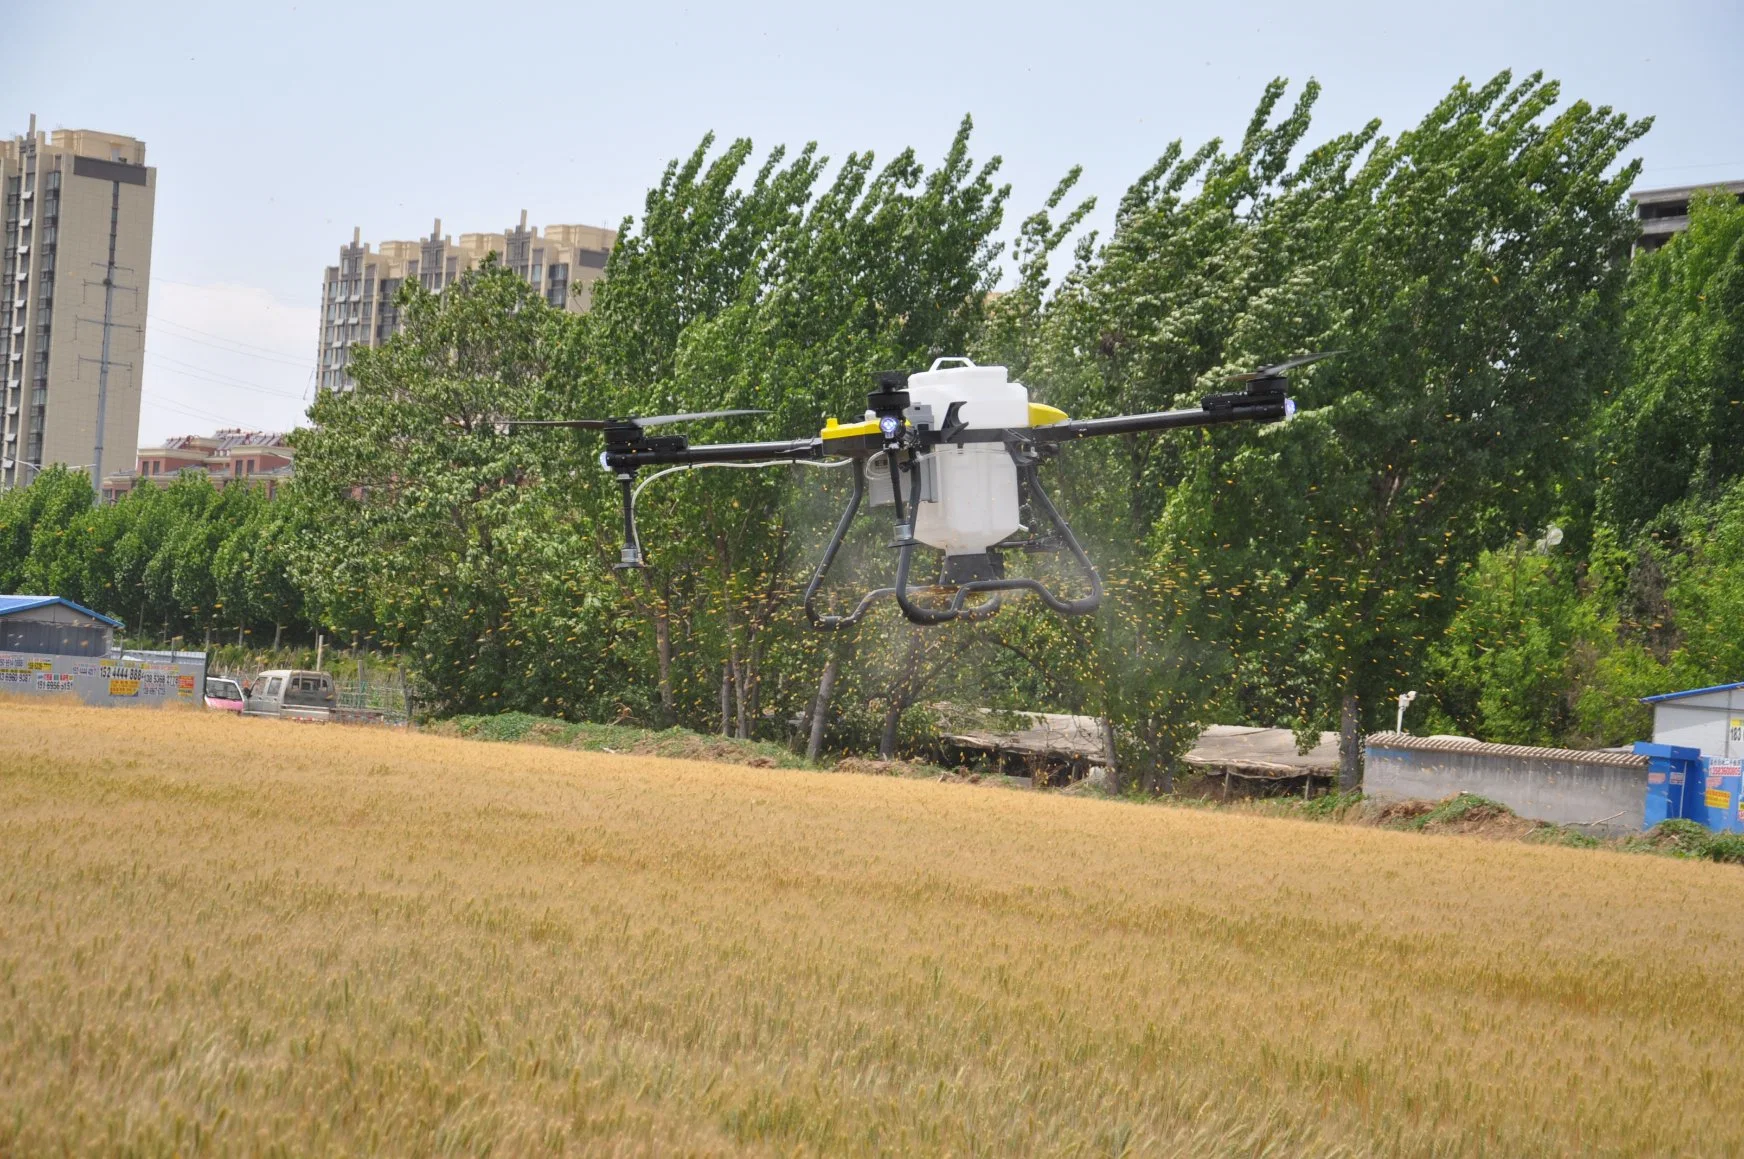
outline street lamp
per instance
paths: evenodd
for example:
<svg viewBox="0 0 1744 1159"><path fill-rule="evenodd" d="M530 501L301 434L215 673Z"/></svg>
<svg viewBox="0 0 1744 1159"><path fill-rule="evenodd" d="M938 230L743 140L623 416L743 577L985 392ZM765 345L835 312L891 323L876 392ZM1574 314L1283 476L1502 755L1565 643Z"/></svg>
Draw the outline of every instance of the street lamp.
<svg viewBox="0 0 1744 1159"><path fill-rule="evenodd" d="M1536 541L1533 546L1535 551L1540 554L1548 554L1550 550L1556 548L1563 542L1564 532L1559 526L1552 524L1547 527L1544 536Z"/></svg>
<svg viewBox="0 0 1744 1159"><path fill-rule="evenodd" d="M1399 694L1397 701L1396 732L1403 732L1403 715L1406 709L1416 698L1418 693L1414 690Z"/></svg>
<svg viewBox="0 0 1744 1159"><path fill-rule="evenodd" d="M43 465L35 464L22 460L15 460L13 464L14 468L28 468L32 473L28 481L14 484L16 486L28 486L42 471L46 469ZM91 470L92 464L82 464L80 465L69 465L69 470Z"/></svg>

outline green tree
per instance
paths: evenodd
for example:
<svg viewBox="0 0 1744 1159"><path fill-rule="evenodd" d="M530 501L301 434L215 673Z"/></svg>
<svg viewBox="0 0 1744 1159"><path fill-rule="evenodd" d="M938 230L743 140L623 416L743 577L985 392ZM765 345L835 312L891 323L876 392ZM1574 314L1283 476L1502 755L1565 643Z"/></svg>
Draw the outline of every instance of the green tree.
<svg viewBox="0 0 1744 1159"><path fill-rule="evenodd" d="M1429 652L1424 672L1440 706L1464 731L1488 742L1558 745L1574 731L1577 664L1601 633L1593 602L1583 599L1571 564L1531 549L1523 540L1511 548L1483 553L1460 579L1456 611L1445 634Z"/></svg>
<svg viewBox="0 0 1744 1159"><path fill-rule="evenodd" d="M77 600L83 596L81 545L84 524L94 504L88 477L60 466L50 466L37 474L29 487L8 491L0 511L0 535L5 537L0 560L0 590L60 596Z"/></svg>
<svg viewBox="0 0 1744 1159"><path fill-rule="evenodd" d="M876 370L925 364L938 355L963 352L981 325L1006 192L992 183L998 159L977 165L970 159L967 119L941 162L929 170L908 150L879 168L870 154L849 154L826 183L827 160L810 144L789 164L776 148L745 188L737 184L752 147L740 140L711 161L707 138L686 163L671 165L638 222L627 221L578 342L574 404L595 415L749 407L771 412L759 422L692 426L692 439L786 437L817 430L826 414L857 414ZM820 699L799 672L828 670L827 642L838 667L851 649L870 674L883 663L848 643L822 640L797 617L796 595L841 495L820 489L821 475L782 471L709 471L660 480L637 506L650 568L616 589L625 607L643 626L643 654L654 658L665 718L748 734L765 725L814 713ZM543 442L549 476L571 478L580 532L610 550L617 536L612 485L560 435ZM845 562L843 583L853 582L857 548Z"/></svg>
<svg viewBox="0 0 1744 1159"><path fill-rule="evenodd" d="M563 673L560 652L544 651L543 663L525 659L550 643L554 626L537 622L568 576L595 574L601 560L564 533L527 443L498 431L500 419L554 414L564 397L550 381L554 354L575 318L551 308L529 284L492 259L435 295L408 284L401 297L405 329L380 349L360 352L354 391L324 393L310 409L314 426L295 433L299 494L311 504L312 520L298 544L294 572L322 622L332 629L404 648L429 684L441 709L456 711L513 706L566 710L579 699L574 682L589 677L588 669ZM571 640L579 636L610 653L611 621L583 598L558 614Z"/></svg>
<svg viewBox="0 0 1744 1159"><path fill-rule="evenodd" d="M1348 206L1309 284L1261 295L1230 337L1243 362L1314 347L1346 350L1297 387L1306 414L1281 428L1205 439L1191 451L1156 540L1163 563L1187 591L1200 634L1229 640L1249 672L1274 689L1300 688L1309 725L1329 720L1327 705L1339 705L1347 784L1354 783L1357 732L1364 723L1379 723L1391 695L1415 679L1426 647L1451 616L1454 579L1481 551L1538 526L1561 500L1558 488L1579 474L1579 432L1619 370L1625 251L1635 227L1623 197L1639 166L1616 162L1648 125L1579 101L1554 114L1558 86L1535 75L1516 85L1504 73L1483 86L1459 85L1416 129L1376 144L1349 182ZM1264 685L1244 690L1256 712L1285 712Z"/></svg>
<svg viewBox="0 0 1744 1159"><path fill-rule="evenodd" d="M1626 539L1649 527L1662 510L1686 501L1713 502L1744 470L1744 205L1728 194L1715 192L1692 198L1689 228L1657 251L1637 255L1630 270L1628 317L1630 373L1604 414L1597 436L1601 456L1600 515Z"/></svg>
<svg viewBox="0 0 1744 1159"><path fill-rule="evenodd" d="M270 503L256 491L252 508L241 521L233 524L212 557L212 572L219 605L224 609L226 626L234 625L249 632L271 628L273 649L281 647L284 629L304 621L304 599L292 573L293 558L298 540L309 532L308 509L294 488Z"/></svg>

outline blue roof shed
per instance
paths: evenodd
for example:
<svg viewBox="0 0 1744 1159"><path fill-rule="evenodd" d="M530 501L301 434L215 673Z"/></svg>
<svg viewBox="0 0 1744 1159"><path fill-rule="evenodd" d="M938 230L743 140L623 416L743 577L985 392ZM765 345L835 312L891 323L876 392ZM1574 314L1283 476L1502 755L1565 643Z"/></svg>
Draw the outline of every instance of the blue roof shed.
<svg viewBox="0 0 1744 1159"><path fill-rule="evenodd" d="M41 655L104 656L111 650L114 630L122 627L122 622L60 597L32 595L0 595L0 651Z"/></svg>
<svg viewBox="0 0 1744 1159"><path fill-rule="evenodd" d="M64 607L114 628L124 627L121 622L61 597L28 595L0 595L0 618L15 613L56 606Z"/></svg>
<svg viewBox="0 0 1744 1159"><path fill-rule="evenodd" d="M1684 746L1697 749L1706 757L1728 758L1744 756L1744 681L1663 694L1642 698L1642 702L1653 706L1654 714L1653 740L1656 744Z"/></svg>

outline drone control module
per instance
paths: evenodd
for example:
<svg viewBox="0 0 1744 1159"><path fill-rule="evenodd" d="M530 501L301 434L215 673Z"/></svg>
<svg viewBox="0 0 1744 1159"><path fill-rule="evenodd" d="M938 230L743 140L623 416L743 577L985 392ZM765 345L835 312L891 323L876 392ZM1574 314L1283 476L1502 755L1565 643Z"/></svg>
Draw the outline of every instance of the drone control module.
<svg viewBox="0 0 1744 1159"><path fill-rule="evenodd" d="M845 424L832 417L816 436L785 441L691 445L683 435L649 433L653 428L685 421L765 413L747 409L623 419L509 420L498 428L598 429L606 436L600 464L620 483L624 536L618 569L644 566L635 520L636 475L641 469L810 462L850 467L853 491L805 591L804 610L815 627L832 630L857 623L877 601L891 596L909 621L925 625L990 616L999 609L1003 594L1028 592L1062 615L1094 612L1102 600L1102 581L1079 542L1040 484L1038 464L1059 454L1061 444L1082 438L1234 423L1282 421L1295 412L1285 392L1287 372L1329 355L1325 352L1297 358L1233 378L1246 384L1242 390L1206 395L1197 408L1083 420L1029 399L1028 391L1000 366L978 366L966 358L940 358L925 373L880 373L862 419ZM817 608L821 587L862 505L891 508L897 557L893 584L865 593L848 615L827 614ZM1083 575L1085 594L1063 598L1032 577L1006 576L1002 557L1009 552L1061 552L1067 552ZM924 546L943 553L936 581L912 585L915 549ZM1025 505L1049 530L1033 535L1021 522Z"/></svg>

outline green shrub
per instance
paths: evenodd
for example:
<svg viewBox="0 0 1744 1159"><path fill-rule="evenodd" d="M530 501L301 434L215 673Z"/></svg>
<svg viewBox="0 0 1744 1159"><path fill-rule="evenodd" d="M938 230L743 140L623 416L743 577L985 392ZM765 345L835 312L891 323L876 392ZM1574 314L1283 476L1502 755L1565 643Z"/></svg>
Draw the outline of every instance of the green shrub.
<svg viewBox="0 0 1744 1159"><path fill-rule="evenodd" d="M1600 840L1577 829L1559 825L1545 825L1527 835L1526 840L1533 843L1556 845L1577 848L1596 848L1602 845Z"/></svg>
<svg viewBox="0 0 1744 1159"><path fill-rule="evenodd" d="M1729 833L1713 834L1710 839L1700 852L1699 856L1710 861L1744 864L1744 835Z"/></svg>
<svg viewBox="0 0 1744 1159"><path fill-rule="evenodd" d="M1513 810L1498 802L1473 794L1461 793L1438 804L1432 809L1407 823L1404 827L1411 829L1423 829L1436 824L1449 824L1460 821L1480 821L1500 816L1513 816Z"/></svg>
<svg viewBox="0 0 1744 1159"><path fill-rule="evenodd" d="M1679 817L1661 822L1630 842L1631 847L1682 856L1700 856L1714 836L1712 832L1696 822Z"/></svg>
<svg viewBox="0 0 1744 1159"><path fill-rule="evenodd" d="M1348 812L1361 806L1364 799L1360 789L1346 792L1330 792L1325 795L1313 798L1301 804L1300 811L1304 816L1316 819L1340 819Z"/></svg>

